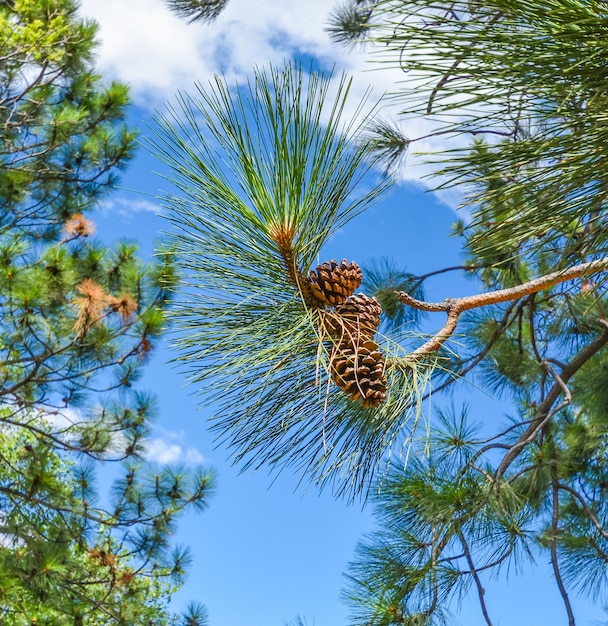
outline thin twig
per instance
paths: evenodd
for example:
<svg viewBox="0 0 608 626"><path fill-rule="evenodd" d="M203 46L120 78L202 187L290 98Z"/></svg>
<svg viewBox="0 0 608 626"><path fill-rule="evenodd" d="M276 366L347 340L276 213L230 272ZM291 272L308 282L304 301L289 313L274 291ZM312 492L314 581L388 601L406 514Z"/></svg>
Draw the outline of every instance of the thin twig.
<svg viewBox="0 0 608 626"><path fill-rule="evenodd" d="M485 620L488 626L493 626L492 622L489 615L485 601L485 590L483 587L476 568L473 561L469 546L462 532L460 530L457 534L465 552L465 556L470 570L476 585L481 609Z"/></svg>
<svg viewBox="0 0 608 626"><path fill-rule="evenodd" d="M420 401L424 401L433 394L443 390L455 382L461 379L476 367L485 357L489 352L502 333L511 323L510 317L513 310L517 303L513 302L507 309L502 319L483 349L474 356L469 358L468 364L459 370L450 378L429 391L420 398Z"/></svg>
<svg viewBox="0 0 608 626"><path fill-rule="evenodd" d="M574 489L562 483L558 483L559 488L566 491L576 498L584 509L585 513L600 534L604 539L608 540L608 532L603 527L592 510L581 495Z"/></svg>
<svg viewBox="0 0 608 626"><path fill-rule="evenodd" d="M543 401L539 404L534 418L516 443L512 446L503 459L496 472L495 477L497 483L506 470L545 424L550 420L555 413L569 403L568 398L556 408L552 408L559 397L564 392L564 388L572 376L595 354L608 342L608 323L603 324L607 329L589 344L583 347L562 370L559 377L559 381L554 384Z"/></svg>
<svg viewBox="0 0 608 626"><path fill-rule="evenodd" d="M446 267L436 270L420 275L415 276L415 281L414 286L417 286L422 283L429 278L449 272L463 270L471 272L481 269L485 269L492 266L488 264L474 265L476 264L468 264L466 265L459 265Z"/></svg>
<svg viewBox="0 0 608 626"><path fill-rule="evenodd" d="M571 604L560 573L557 552L557 538L559 518L559 485L555 463L555 458L551 466L552 494L552 511L551 534L550 546L551 558L555 579L564 603L568 617L568 626L575 626L575 622L574 615Z"/></svg>

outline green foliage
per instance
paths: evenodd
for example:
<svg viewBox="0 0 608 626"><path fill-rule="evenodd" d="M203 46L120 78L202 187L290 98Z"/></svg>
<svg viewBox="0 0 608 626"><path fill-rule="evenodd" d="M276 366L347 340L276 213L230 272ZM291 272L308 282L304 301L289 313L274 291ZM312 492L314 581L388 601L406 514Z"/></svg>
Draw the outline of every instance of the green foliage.
<svg viewBox="0 0 608 626"><path fill-rule="evenodd" d="M394 94L403 112L412 117L422 115L436 124L436 135L461 137L464 133L487 141L482 150L459 149L456 143L443 156L445 167L442 173L448 184L466 181L482 183L482 192L469 198L472 205L481 202L487 210L483 220L475 217L471 227L484 227L471 242L483 254L491 250L509 257L521 249L537 249L539 241L552 241L559 247L565 227L575 224L582 228L595 224L595 237L588 244L589 256L605 254L603 224L593 216L602 209L605 193L604 168L606 144L604 117L606 98L606 32L608 20L603 2L557 2L553 0L531 3L515 0L474 3L466 1L429 3L425 0L379 0L369 5L372 16L366 38L380 63L406 70L398 93ZM359 9L359 1L352 0L337 14L332 28L341 33L340 15ZM509 185L492 186L497 178L509 181ZM402 145L406 148L417 140L413 136ZM386 135L381 133L378 138L382 149Z"/></svg>
<svg viewBox="0 0 608 626"><path fill-rule="evenodd" d="M370 7L374 4L369 0L357 0L349 3L345 3L334 8L330 16L330 24L327 31L335 42L344 45L352 45L360 42L364 40L370 28L369 19L373 13Z"/></svg>
<svg viewBox="0 0 608 626"><path fill-rule="evenodd" d="M446 610L466 594L477 592L485 614L492 603L492 586L486 574L517 571L524 564L541 559L555 547L561 567L561 576L567 587L600 599L606 593L605 556L608 543L600 521L605 518L605 493L607 473L605 465L605 426L590 422L586 416L566 413L557 418L545 432L546 441L535 440L513 464L508 474L498 480L496 470L503 458L495 452L514 442L524 426L516 421L487 442L464 416L443 416L440 427L416 446L406 469L396 466L377 497L377 512L381 529L361 543L349 573L351 583L348 596L353 605L353 622L365 624L403 624L420 615L430 624L455 623Z"/></svg>
<svg viewBox="0 0 608 626"><path fill-rule="evenodd" d="M38 435L24 429L4 427L0 438L3 468L0 484L2 546L0 550L0 613L3 623L12 625L41 624L143 624L177 624L180 618L171 615L167 607L168 596L180 585L186 555L178 553L172 555L166 543L167 528L163 527L174 513L184 507L186 492L199 499L194 487L197 482L199 490L208 487L208 477L187 479L167 472L156 475L139 465L132 465L126 477L130 487L117 490L112 511L99 507L90 468L76 466L61 456ZM183 481L183 495L170 494L170 487L178 480ZM52 432L50 424L39 417L35 420L39 431Z"/></svg>
<svg viewBox="0 0 608 626"><path fill-rule="evenodd" d="M438 624L453 623L446 609L466 594L477 584L479 575L489 569L506 569L530 560L536 546L535 537L536 525L529 502L507 484L497 491L489 475L490 468L480 453L483 443L479 439L478 428L471 426L464 412L461 416L439 415L440 428L433 429L429 439L420 442L406 469L396 466L378 497L378 511L381 527L373 536L361 543L349 573L351 584L348 594L355 603L354 624Z"/></svg>
<svg viewBox="0 0 608 626"><path fill-rule="evenodd" d="M133 151L135 135L123 124L128 96L125 86L119 84L101 85L99 76L90 70L91 51L96 28L92 23L83 22L76 17L76 3L59 0L44 2L17 0L12 8L0 6L0 29L6 53L0 62L0 124L3 129L3 142L0 148L0 186L3 190L0 202L0 229L30 237L56 238L64 224L72 215L83 212L116 180L115 167L124 164Z"/></svg>
<svg viewBox="0 0 608 626"><path fill-rule="evenodd" d="M232 94L223 83L204 93L201 105L185 98L171 121L165 121L155 148L170 165L183 196L168 198L175 234L175 249L189 277L176 312L182 333L177 341L194 382L207 384L210 397L219 401L216 429L247 465L292 463L318 478L362 487L392 453L390 474L380 474L375 491L380 529L362 543L350 571L353 623L370 625L431 625L456 623L450 612L465 594L476 593L486 624L492 626L490 582L540 558L549 563L570 625L575 623L570 594L577 591L598 603L605 601L607 590L608 532L606 528L606 347L608 339L605 292L607 248L606 200L607 18L605 3L596 1L452 0L350 0L333 11L329 32L341 44L367 43L381 64L404 71L395 99L405 119L427 118L432 130L423 137L406 137L397 125L373 119L350 149L393 172L420 140L441 137L446 149L435 156L437 187L462 185L471 218L456 225L466 257L462 264L416 277L386 262L365 270L364 290L381 300L387 335L380 342L387 355L388 401L377 409L366 409L336 392L330 381L332 342L319 329L326 311L311 308L303 282L330 231L346 213L340 213L342 173L354 174L359 164L326 157L325 144L299 143L307 127L299 114L300 91L274 73L272 85L259 71L253 87ZM506 424L490 413L477 430L462 411L434 416L429 434L414 442L404 460L392 452L413 436L408 412L418 404L429 364L435 393L469 377L491 395L509 397L512 415ZM419 303L426 278L449 271L466 271L488 294L431 304ZM419 350L408 355L401 347L412 335L393 331L419 321L403 304L448 314L448 323ZM539 284L535 279L599 261L591 272ZM292 146L309 145L323 167L305 166ZM308 204L309 186L316 188L319 175L319 202ZM220 171L226 162L233 171L233 179ZM330 141L352 141L348 132ZM459 321L458 340L448 342ZM327 118L317 117L311 127L318 128Z"/></svg>
<svg viewBox="0 0 608 626"><path fill-rule="evenodd" d="M494 395L505 394L513 401L512 418L499 427L493 414L484 418L483 435L474 433L459 415L444 416L429 438L414 445L407 468L396 467L378 493L379 531L363 544L351 569L354 622L368 624L455 623L448 611L464 593L477 592L485 622L492 625L489 576L515 572L520 559L537 554L550 563L570 624L575 624L570 592L578 592L601 603L607 590L604 491L607 486L604 447L606 436L605 347L608 342L604 270L488 306L482 303L463 314L458 339L448 346L454 352L433 375L435 389L451 388L454 382L476 371L475 383ZM605 191L606 26L607 18L603 3L503 0L488 3L379 0L368 5L364 38L381 63L406 70L396 98L405 117L423 116L435 125L430 135L446 139L446 150L433 158L440 161L438 186L465 185L472 218L457 225L467 257L464 264L487 291L513 289L537 277L606 256ZM387 163L400 159L420 138L404 136L385 122L375 130L377 155ZM341 18L360 7L355 0L336 13L332 28L339 31ZM462 135L472 136L472 145L463 148Z"/></svg>
<svg viewBox="0 0 608 626"><path fill-rule="evenodd" d="M228 0L165 0L167 5L175 14L184 19L188 19L190 23L203 21L212 21L220 14L227 4Z"/></svg>
<svg viewBox="0 0 608 626"><path fill-rule="evenodd" d="M388 328L393 331L405 330L411 323L419 323L421 318L420 311L407 306L397 298L397 292L405 292L418 299L424 299L423 279L403 270L398 268L395 263L387 259L383 259L364 268L364 277L362 285L364 291L376 297L386 317L385 321Z"/></svg>
<svg viewBox="0 0 608 626"><path fill-rule="evenodd" d="M276 466L291 464L321 482L334 481L338 492L356 492L369 486L368 477L380 467L383 450L402 446L398 435L410 415L403 410L412 400L412 377L419 374L406 369L387 371L388 388L396 391L380 409L367 409L338 392L328 376L331 346L321 331L322 312L308 307L298 287L322 250L322 246L338 228L369 205L387 187L385 180L358 196L355 188L370 167L365 146L359 141L361 127L344 120L351 82L342 76L334 85L336 96L329 96L333 77L288 66L282 70L258 71L250 85L232 90L219 78L207 89L199 88L200 100L185 96L161 119L153 149L172 169L171 179L182 193L166 198L173 230L172 249L183 271L184 287L173 307L180 332L176 342L191 382L196 383L216 409L215 426L219 438L234 448L236 459L252 466L264 461ZM382 346L390 357L399 348L388 341ZM357 114L364 114L363 103L355 104Z"/></svg>
<svg viewBox="0 0 608 626"><path fill-rule="evenodd" d="M139 259L136 245L123 241L111 249L92 239L94 224L84 215L116 180L116 168L123 167L131 154L135 135L123 125L129 96L123 84L104 86L91 64L96 26L80 20L71 0L19 1L0 4L0 117L2 132L0 155L0 622L12 626L31 624L177 624L180 619L166 608L171 592L179 586L187 558L183 552L172 552L170 539L177 517L186 507L203 508L213 481L210 473L147 468L141 456L155 410L154 398L136 389L135 384L154 342L165 326L165 309L175 272L165 257L152 264ZM111 493L94 489L94 470L104 460L123 461Z"/></svg>

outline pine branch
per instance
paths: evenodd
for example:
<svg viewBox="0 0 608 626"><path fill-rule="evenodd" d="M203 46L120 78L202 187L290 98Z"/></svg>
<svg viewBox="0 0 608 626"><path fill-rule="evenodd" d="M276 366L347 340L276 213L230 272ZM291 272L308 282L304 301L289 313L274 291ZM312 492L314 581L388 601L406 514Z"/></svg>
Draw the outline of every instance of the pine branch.
<svg viewBox="0 0 608 626"><path fill-rule="evenodd" d="M458 531L457 535L462 545L465 552L465 557L469 566L472 575L474 579L482 612L485 620L488 626L493 626L492 622L489 615L485 601L485 589L484 589L479 576L478 571L475 566L472 558L471 551L462 531Z"/></svg>
<svg viewBox="0 0 608 626"><path fill-rule="evenodd" d="M559 525L559 486L556 463L556 459L553 457L551 466L552 502L552 511L551 528L550 543L551 561L555 579L564 603L568 617L568 626L575 626L575 621L571 603L560 572L557 550L557 545Z"/></svg>
<svg viewBox="0 0 608 626"><path fill-rule="evenodd" d="M170 10L174 12L179 18L187 19L189 23L202 22L210 22L216 19L226 6L228 0L166 0L166 3Z"/></svg>
<svg viewBox="0 0 608 626"><path fill-rule="evenodd" d="M604 320L598 320L606 329L593 341L581 349L569 363L565 365L560 374L559 379L550 390L543 401L539 404L534 418L526 430L503 458L495 474L495 479L497 483L506 470L522 451L528 443L530 443L543 426L548 422L555 413L553 405L564 391L564 387L573 375L595 354L608 343L608 323Z"/></svg>
<svg viewBox="0 0 608 626"><path fill-rule="evenodd" d="M443 328L425 343L407 356L407 361L416 362L438 350L454 332L457 326L460 314L464 311L518 299L538 292L564 282L578 278L585 275L597 273L608 268L608 257L584 263L562 270L545 275L517 286L476 295L457 298L450 298L440 303L430 303L417 300L404 292L400 292L396 295L404 303L420 310L431 312L445 312L449 315L447 321Z"/></svg>
<svg viewBox="0 0 608 626"><path fill-rule="evenodd" d="M445 72L431 92L427 103L426 112L427 115L431 115L433 111L433 107L435 99L439 93L443 91L444 87L453 76L460 65L469 55L472 49L478 44L474 41L455 59L451 67ZM492 16L492 18L487 22L486 29L490 28L502 18L503 12L499 11Z"/></svg>
<svg viewBox="0 0 608 626"><path fill-rule="evenodd" d="M582 507L585 513L596 529L604 539L608 540L608 531L605 530L595 514L586 502L584 498L574 489L563 483L559 482L558 485L559 489L566 491L576 499Z"/></svg>
<svg viewBox="0 0 608 626"><path fill-rule="evenodd" d="M451 377L423 395L420 399L421 402L431 397L431 395L443 390L460 380L479 365L490 351L496 342L502 335L502 334L511 323L511 314L517 303L512 303L505 313L502 319L487 342L483 349L473 356L469 357L468 364L459 370ZM499 433L496 438L502 436ZM468 362L465 359L464 363Z"/></svg>

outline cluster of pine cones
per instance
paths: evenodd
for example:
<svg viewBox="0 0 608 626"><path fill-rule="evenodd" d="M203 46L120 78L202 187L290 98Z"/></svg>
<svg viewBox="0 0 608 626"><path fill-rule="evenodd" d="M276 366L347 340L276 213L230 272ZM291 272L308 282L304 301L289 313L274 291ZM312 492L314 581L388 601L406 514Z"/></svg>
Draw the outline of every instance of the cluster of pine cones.
<svg viewBox="0 0 608 626"><path fill-rule="evenodd" d="M319 265L306 279L304 295L310 307L322 309L325 332L331 337L333 345L330 360L330 370L333 381L353 400L361 400L365 407L378 407L386 398L385 361L374 338L380 322L381 308L376 299L362 294L354 295L355 290L360 286L362 279L361 268L354 262L348 263L345 259L339 264L333 260Z"/></svg>

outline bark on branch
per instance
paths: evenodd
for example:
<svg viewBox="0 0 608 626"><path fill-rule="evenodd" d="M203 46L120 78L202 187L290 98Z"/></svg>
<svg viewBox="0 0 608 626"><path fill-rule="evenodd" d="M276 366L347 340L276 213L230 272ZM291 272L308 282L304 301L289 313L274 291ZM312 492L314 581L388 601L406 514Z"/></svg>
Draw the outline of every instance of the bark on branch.
<svg viewBox="0 0 608 626"><path fill-rule="evenodd" d="M476 295L457 298L451 298L439 303L431 303L418 300L404 292L397 292L398 299L405 304L420 310L432 312L446 312L448 316L446 323L438 332L421 346L408 355L408 361L419 361L424 357L438 350L455 331L461 313L467 310L514 300L530 295L564 282L608 269L608 257L572 266L566 269L550 273L517 286Z"/></svg>
<svg viewBox="0 0 608 626"><path fill-rule="evenodd" d="M607 329L579 351L570 362L563 367L559 375L559 379L552 387L544 399L538 406L534 418L516 443L512 445L507 453L503 458L495 474L494 478L497 483L508 468L524 449L527 444L531 442L540 430L552 417L556 412L554 405L564 392L564 387L579 369L594 355L608 343L608 322L601 320L597 320ZM569 402L567 397L564 405L565 407Z"/></svg>

